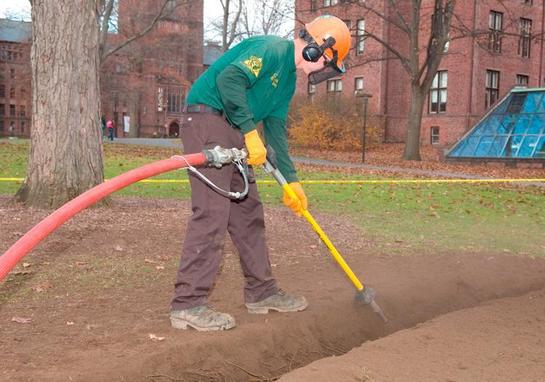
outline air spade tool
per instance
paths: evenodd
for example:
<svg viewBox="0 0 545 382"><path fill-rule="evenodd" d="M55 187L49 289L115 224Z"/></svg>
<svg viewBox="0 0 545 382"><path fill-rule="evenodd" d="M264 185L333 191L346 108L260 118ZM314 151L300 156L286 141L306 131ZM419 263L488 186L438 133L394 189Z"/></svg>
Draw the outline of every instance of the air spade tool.
<svg viewBox="0 0 545 382"><path fill-rule="evenodd" d="M389 322L379 305L374 301L376 293L372 288L363 285L355 274L318 224L308 210L304 209L301 214L310 224L321 240L329 250L331 255L345 273L356 289L356 299L368 305L370 305L374 312L378 314L384 322ZM299 199L279 170L276 165L276 157L273 149L267 145L267 159L264 165L265 171L271 174L291 198Z"/></svg>

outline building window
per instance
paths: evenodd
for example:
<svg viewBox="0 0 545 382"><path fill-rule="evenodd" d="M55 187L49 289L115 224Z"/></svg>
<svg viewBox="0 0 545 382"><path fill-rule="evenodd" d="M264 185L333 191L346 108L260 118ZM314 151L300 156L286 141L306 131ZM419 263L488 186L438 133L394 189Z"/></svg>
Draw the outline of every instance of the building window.
<svg viewBox="0 0 545 382"><path fill-rule="evenodd" d="M503 13L494 11L491 11L489 15L489 33L488 48L490 52L497 53L501 53L501 36L503 28Z"/></svg>
<svg viewBox="0 0 545 382"><path fill-rule="evenodd" d="M495 103L499 97L499 91L500 71L488 70L486 72L486 84L485 105L486 110Z"/></svg>
<svg viewBox="0 0 545 382"><path fill-rule="evenodd" d="M10 98L15 98L15 88L13 87L10 88L10 92L9 94Z"/></svg>
<svg viewBox="0 0 545 382"><path fill-rule="evenodd" d="M354 86L355 94L359 91L363 91L364 85L364 81L363 77L356 77L355 79Z"/></svg>
<svg viewBox="0 0 545 382"><path fill-rule="evenodd" d="M26 127L25 121L21 121L20 123L21 129L21 134L24 134L25 130L25 125Z"/></svg>
<svg viewBox="0 0 545 382"><path fill-rule="evenodd" d="M358 55L362 54L364 50L365 26L365 21L364 19L360 19L358 20L357 21L357 35L356 50L356 54Z"/></svg>
<svg viewBox="0 0 545 382"><path fill-rule="evenodd" d="M310 10L313 12L317 10L317 0L310 0Z"/></svg>
<svg viewBox="0 0 545 382"><path fill-rule="evenodd" d="M2 119L0 119L0 131L3 131L4 129L4 120Z"/></svg>
<svg viewBox="0 0 545 382"><path fill-rule="evenodd" d="M333 6L338 4L338 0L324 0L323 3L324 7L326 7Z"/></svg>
<svg viewBox="0 0 545 382"><path fill-rule="evenodd" d="M447 95L448 73L447 71L438 71L435 76L432 83L430 90L429 97L429 113L439 113L446 112L447 104Z"/></svg>
<svg viewBox="0 0 545 382"><path fill-rule="evenodd" d="M307 90L307 95L310 102L313 102L315 97L316 89L316 85L314 85L310 83L308 83Z"/></svg>
<svg viewBox="0 0 545 382"><path fill-rule="evenodd" d="M180 88L168 88L167 91L168 96L167 97L167 111L170 113L181 113L183 108L184 99L183 94L183 90Z"/></svg>
<svg viewBox="0 0 545 382"><path fill-rule="evenodd" d="M529 77L528 75L518 74L516 76L516 85L519 86L528 86L529 82Z"/></svg>
<svg viewBox="0 0 545 382"><path fill-rule="evenodd" d="M520 35L518 45L518 53L521 57L528 58L530 57L531 38L531 34L532 20L523 18L520 18Z"/></svg>
<svg viewBox="0 0 545 382"><path fill-rule="evenodd" d="M440 142L440 130L439 126L431 126L430 131L430 143L433 145L438 145Z"/></svg>
<svg viewBox="0 0 545 382"><path fill-rule="evenodd" d="M15 69L11 68L10 71L10 77L11 79L15 79L16 77L15 73Z"/></svg>
<svg viewBox="0 0 545 382"><path fill-rule="evenodd" d="M533 0L522 0L522 4L527 5L531 5L529 6L533 5Z"/></svg>
<svg viewBox="0 0 545 382"><path fill-rule="evenodd" d="M14 117L15 115L16 117L16 106L14 105L10 105L10 110L9 115Z"/></svg>
<svg viewBox="0 0 545 382"><path fill-rule="evenodd" d="M340 79L335 79L331 80L328 80L327 83L327 92L329 93L342 92L342 80Z"/></svg>
<svg viewBox="0 0 545 382"><path fill-rule="evenodd" d="M26 109L25 105L20 105L19 110L19 114L21 117L25 117L26 113Z"/></svg>
<svg viewBox="0 0 545 382"><path fill-rule="evenodd" d="M0 84L0 98L5 98L5 86L4 84Z"/></svg>
<svg viewBox="0 0 545 382"><path fill-rule="evenodd" d="M5 106L4 104L0 104L0 116L4 116L5 114Z"/></svg>

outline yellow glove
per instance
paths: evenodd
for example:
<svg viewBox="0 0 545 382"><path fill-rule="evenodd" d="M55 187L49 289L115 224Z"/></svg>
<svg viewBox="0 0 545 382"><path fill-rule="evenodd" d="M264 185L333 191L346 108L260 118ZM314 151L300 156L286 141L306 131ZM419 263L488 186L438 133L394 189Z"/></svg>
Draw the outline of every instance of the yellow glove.
<svg viewBox="0 0 545 382"><path fill-rule="evenodd" d="M248 165L261 165L265 163L266 157L267 152L259 135L256 129L244 134L245 144L248 151L248 157L247 161Z"/></svg>
<svg viewBox="0 0 545 382"><path fill-rule="evenodd" d="M288 184L299 199L292 199L286 191L284 190L283 198L283 202L287 207L291 208L296 215L301 216L303 211L303 210L307 210L308 205L308 201L303 189L299 182L293 182Z"/></svg>

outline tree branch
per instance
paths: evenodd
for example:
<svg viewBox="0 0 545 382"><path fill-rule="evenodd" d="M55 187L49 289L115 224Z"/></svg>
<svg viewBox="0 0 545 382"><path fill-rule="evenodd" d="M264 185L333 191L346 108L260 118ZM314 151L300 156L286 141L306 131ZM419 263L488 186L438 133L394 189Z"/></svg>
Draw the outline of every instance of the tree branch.
<svg viewBox="0 0 545 382"><path fill-rule="evenodd" d="M397 57L401 62L405 70L410 74L411 74L411 68L409 64L409 59L401 54L400 52L391 45L373 33L371 32L366 31L365 33L365 37L369 37L380 43L381 45Z"/></svg>
<svg viewBox="0 0 545 382"><path fill-rule="evenodd" d="M156 15L152 21L148 26L138 33L129 38L115 47L111 49L106 51L104 47L104 51L101 57L101 63L109 56L118 51L132 42L140 38L150 32L157 23L158 21L163 20L165 16L163 13L167 5L171 1L176 1L174 0L164 0L159 12ZM180 6L182 4L177 4L176 7ZM109 0L113 3L114 0Z"/></svg>

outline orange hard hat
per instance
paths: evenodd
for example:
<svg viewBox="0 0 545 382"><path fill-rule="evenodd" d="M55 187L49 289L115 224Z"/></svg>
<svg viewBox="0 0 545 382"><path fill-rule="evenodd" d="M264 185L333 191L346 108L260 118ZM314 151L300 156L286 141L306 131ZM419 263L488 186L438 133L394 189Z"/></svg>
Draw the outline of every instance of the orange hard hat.
<svg viewBox="0 0 545 382"><path fill-rule="evenodd" d="M308 33L314 40L317 44L321 44L330 37L335 38L335 43L332 47L325 50L324 53L329 59L333 58L334 54L333 50L336 50L338 55L337 62L338 67L343 67L343 61L349 52L351 44L351 37L350 32L345 22L335 16L327 15L321 15L305 25L305 28Z"/></svg>

